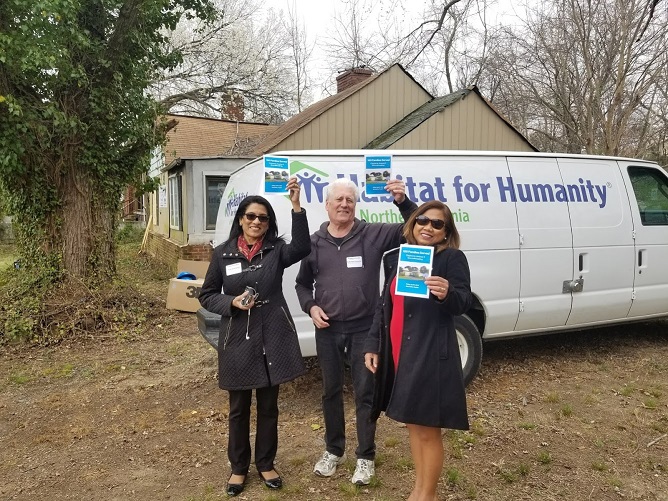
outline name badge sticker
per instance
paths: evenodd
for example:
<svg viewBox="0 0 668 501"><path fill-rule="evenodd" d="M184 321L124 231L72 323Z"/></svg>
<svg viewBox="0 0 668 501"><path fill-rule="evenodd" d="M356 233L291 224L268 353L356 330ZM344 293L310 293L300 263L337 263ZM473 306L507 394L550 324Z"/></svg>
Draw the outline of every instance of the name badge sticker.
<svg viewBox="0 0 668 501"><path fill-rule="evenodd" d="M242 268L241 263L234 263L236 264L231 264L226 266L226 276L229 276L241 273L242 272Z"/></svg>
<svg viewBox="0 0 668 501"><path fill-rule="evenodd" d="M348 268L361 268L363 267L362 256L351 256L346 258Z"/></svg>

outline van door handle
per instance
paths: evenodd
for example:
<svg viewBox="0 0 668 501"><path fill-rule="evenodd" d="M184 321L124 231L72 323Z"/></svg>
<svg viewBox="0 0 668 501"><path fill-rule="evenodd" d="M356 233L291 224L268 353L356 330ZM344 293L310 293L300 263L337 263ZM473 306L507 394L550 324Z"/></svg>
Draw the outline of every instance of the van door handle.
<svg viewBox="0 0 668 501"><path fill-rule="evenodd" d="M639 251L638 252L638 266L641 267L642 267L642 259L643 251L641 250Z"/></svg>
<svg viewBox="0 0 668 501"><path fill-rule="evenodd" d="M582 273L589 269L589 256L587 252L583 252L578 255L578 269L580 273Z"/></svg>

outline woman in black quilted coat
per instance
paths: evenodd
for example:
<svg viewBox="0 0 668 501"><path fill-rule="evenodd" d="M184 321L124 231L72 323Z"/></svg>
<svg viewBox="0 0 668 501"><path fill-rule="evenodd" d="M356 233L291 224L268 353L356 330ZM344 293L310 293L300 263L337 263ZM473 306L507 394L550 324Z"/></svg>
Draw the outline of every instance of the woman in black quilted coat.
<svg viewBox="0 0 668 501"><path fill-rule="evenodd" d="M365 345L365 365L375 374L374 417L384 410L388 417L407 425L416 478L410 501L437 501L436 488L443 466L444 455L441 428L468 430L468 420L465 388L453 316L463 314L470 308L472 301L469 267L465 256L459 249L459 236L449 207L438 201L423 203L404 225L404 236L407 243L435 247L431 276L425 277L429 298L409 297L395 294L398 258L398 249L389 252L382 258L386 279L382 298Z"/></svg>
<svg viewBox="0 0 668 501"><path fill-rule="evenodd" d="M278 397L280 384L294 379L304 373L305 369L293 320L290 315L282 290L283 270L310 254L310 239L306 214L300 205L300 188L295 177L288 182L289 196L292 206L292 241L288 243L279 237L275 213L269 202L261 196L250 196L242 200L236 213L228 240L215 249L199 297L201 305L208 310L221 315L221 326L218 349L219 387L229 391L230 404L228 452L232 473L227 485L227 494L234 497L244 490L251 460L250 427L251 390L255 389L257 406L257 424L255 444L255 465L264 483L271 489L282 488L282 480L273 467L277 449Z"/></svg>

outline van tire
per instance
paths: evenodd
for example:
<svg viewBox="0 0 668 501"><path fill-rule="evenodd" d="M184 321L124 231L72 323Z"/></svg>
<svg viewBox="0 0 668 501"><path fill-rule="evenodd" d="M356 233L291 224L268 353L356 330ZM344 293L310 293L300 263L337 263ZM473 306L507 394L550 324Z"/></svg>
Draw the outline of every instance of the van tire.
<svg viewBox="0 0 668 501"><path fill-rule="evenodd" d="M455 316L455 326L459 348L465 385L468 385L475 377L480 369L482 357L482 337L475 323L467 315Z"/></svg>

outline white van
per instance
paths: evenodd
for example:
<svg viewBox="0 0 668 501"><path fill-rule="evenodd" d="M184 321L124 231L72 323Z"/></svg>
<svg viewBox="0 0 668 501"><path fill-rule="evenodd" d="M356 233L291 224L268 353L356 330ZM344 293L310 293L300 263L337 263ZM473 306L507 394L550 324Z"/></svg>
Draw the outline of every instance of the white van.
<svg viewBox="0 0 668 501"><path fill-rule="evenodd" d="M469 260L474 306L456 321L465 379L469 382L480 368L483 340L532 335L668 316L668 176L656 163L625 158L539 153L462 151L383 151L391 155L392 175L406 181L408 197L420 204L438 198L450 207L461 235L462 249ZM336 177L350 177L361 189L356 216L369 222L399 222L403 220L388 196L364 196L365 155L379 154L371 150L291 151L271 155L289 158L290 173L301 180L303 205L307 210L311 233L327 218L324 206L324 188ZM216 229L216 243L225 241L239 203L246 195L263 193L263 158L248 163L232 174L222 199ZM314 326L307 315L301 311L294 288L298 265L286 270L283 289L298 330L303 356L315 356ZM290 232L290 204L286 196L267 196L277 213L279 232ZM219 317L201 309L198 314L200 332L216 347Z"/></svg>

